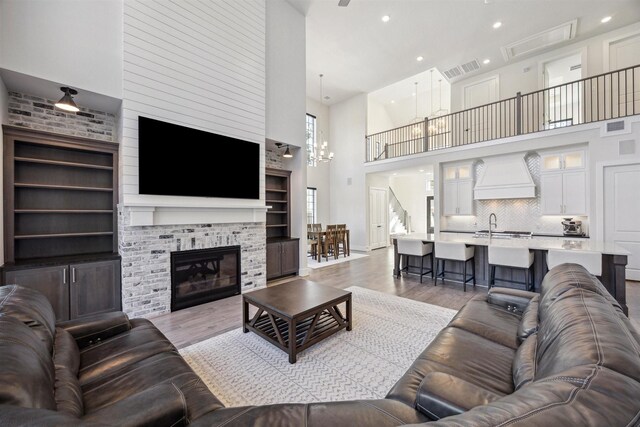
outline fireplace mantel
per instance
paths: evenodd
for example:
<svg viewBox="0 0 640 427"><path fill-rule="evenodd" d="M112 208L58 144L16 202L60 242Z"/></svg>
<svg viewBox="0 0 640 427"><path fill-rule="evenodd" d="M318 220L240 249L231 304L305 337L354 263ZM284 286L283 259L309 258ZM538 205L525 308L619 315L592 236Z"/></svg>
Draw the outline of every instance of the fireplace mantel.
<svg viewBox="0 0 640 427"><path fill-rule="evenodd" d="M130 219L129 226L181 225L211 223L219 224L230 223L257 222L265 222L268 207L264 204L264 200L238 200L207 198L135 195L126 195L120 206L130 211Z"/></svg>

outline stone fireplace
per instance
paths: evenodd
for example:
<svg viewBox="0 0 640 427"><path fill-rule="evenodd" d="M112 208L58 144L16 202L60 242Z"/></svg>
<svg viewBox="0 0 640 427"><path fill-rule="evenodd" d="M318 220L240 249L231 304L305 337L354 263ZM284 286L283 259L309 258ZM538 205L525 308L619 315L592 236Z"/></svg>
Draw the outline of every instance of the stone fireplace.
<svg viewBox="0 0 640 427"><path fill-rule="evenodd" d="M135 209L125 206L119 206L119 251L122 258L122 308L130 317L151 317L171 311L171 254L187 251L239 246L240 274L239 292L244 292L250 289L266 286L266 234L264 221L205 223L195 220L193 224L180 224L136 225ZM236 212L235 217L241 217Z"/></svg>
<svg viewBox="0 0 640 427"><path fill-rule="evenodd" d="M241 267L240 262L240 246L227 246L216 248L171 252L171 311L174 311L239 294L240 290Z"/></svg>

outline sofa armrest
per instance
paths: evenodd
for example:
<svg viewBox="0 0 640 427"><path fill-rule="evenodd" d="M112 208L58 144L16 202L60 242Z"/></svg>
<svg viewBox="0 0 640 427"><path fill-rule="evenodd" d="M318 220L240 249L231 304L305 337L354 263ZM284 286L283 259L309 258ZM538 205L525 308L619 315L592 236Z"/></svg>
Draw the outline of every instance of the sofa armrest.
<svg viewBox="0 0 640 427"><path fill-rule="evenodd" d="M158 385L134 395L123 399L115 403L85 415L81 420L98 423L103 422L121 427L141 427L182 426L188 424L186 402L183 394L178 387L171 383Z"/></svg>
<svg viewBox="0 0 640 427"><path fill-rule="evenodd" d="M506 288L495 287L490 289L487 295L487 301L491 304L499 306L517 314L521 314L529 304L529 303L538 293L521 290Z"/></svg>
<svg viewBox="0 0 640 427"><path fill-rule="evenodd" d="M58 323L57 326L61 327L71 334L76 341L79 348L83 348L100 341L128 331L132 328L127 315L122 312L109 312Z"/></svg>
<svg viewBox="0 0 640 427"><path fill-rule="evenodd" d="M460 414L469 410L474 407L483 405L499 399L503 396L454 376L445 373L437 372L431 372L425 376L417 391L416 406L418 410L433 420L438 420L450 416Z"/></svg>

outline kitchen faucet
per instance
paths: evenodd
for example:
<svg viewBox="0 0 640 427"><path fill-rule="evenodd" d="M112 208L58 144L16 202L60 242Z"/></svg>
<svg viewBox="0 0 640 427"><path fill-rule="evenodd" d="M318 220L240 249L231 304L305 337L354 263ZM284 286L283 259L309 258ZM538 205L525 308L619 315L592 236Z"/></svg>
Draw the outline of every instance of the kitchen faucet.
<svg viewBox="0 0 640 427"><path fill-rule="evenodd" d="M489 217L489 239L491 239L492 235L492 226L496 227L497 229L497 217L495 213L491 213ZM494 219L494 221L491 220L492 216Z"/></svg>

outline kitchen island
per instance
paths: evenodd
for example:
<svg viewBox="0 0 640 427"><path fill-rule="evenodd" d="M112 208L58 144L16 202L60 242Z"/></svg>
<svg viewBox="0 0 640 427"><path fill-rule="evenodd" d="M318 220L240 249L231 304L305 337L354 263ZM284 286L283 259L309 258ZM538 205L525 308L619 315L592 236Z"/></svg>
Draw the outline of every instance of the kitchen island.
<svg viewBox="0 0 640 427"><path fill-rule="evenodd" d="M600 280L608 290L621 305L626 315L627 311L625 285L625 270L627 263L628 251L612 242L600 241L592 239L573 239L569 237L565 239L549 238L494 238L476 237L472 234L424 233L412 233L407 235L391 236L394 247L394 267L393 274L397 276L400 266L400 261L397 251L397 239L420 240L424 242L434 242L438 241L462 243L475 247L475 268L477 284L487 286L489 280L488 245L517 248L528 248L534 252L534 283L536 291L539 291L540 285L544 276L548 270L546 262L546 254L548 250L564 250L598 252L602 254L602 273ZM524 272L512 269L497 267L496 272L496 286L514 287L522 289L522 285L513 284L506 281L524 281ZM410 270L419 268L420 263L418 257L409 257ZM457 265L451 271L457 271ZM455 280L459 280L458 276L453 276Z"/></svg>

